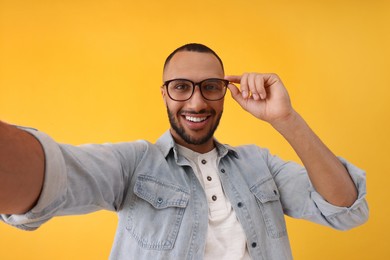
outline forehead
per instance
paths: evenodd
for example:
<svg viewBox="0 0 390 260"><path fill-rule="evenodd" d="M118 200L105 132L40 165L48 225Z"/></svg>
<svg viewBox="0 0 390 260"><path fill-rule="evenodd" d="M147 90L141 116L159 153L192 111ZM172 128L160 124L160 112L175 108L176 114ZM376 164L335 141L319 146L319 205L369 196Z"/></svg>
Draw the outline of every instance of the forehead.
<svg viewBox="0 0 390 260"><path fill-rule="evenodd" d="M189 79L195 81L200 81L207 78L223 78L224 76L223 70L221 65L218 59L213 54L209 53L205 53L185 51L180 51L175 54L169 62L166 67L163 74L163 79L164 81L177 78L182 78Z"/></svg>

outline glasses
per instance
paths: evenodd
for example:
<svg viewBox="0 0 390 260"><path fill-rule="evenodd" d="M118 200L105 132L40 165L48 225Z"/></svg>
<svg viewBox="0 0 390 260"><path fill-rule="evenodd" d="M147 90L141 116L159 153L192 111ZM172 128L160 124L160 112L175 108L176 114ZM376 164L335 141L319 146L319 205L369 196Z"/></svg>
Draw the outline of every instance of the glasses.
<svg viewBox="0 0 390 260"><path fill-rule="evenodd" d="M163 87L165 86L169 97L173 100L178 101L185 101L190 99L193 95L195 90L195 86L199 87L202 97L207 100L212 101L216 101L221 99L225 96L227 88L229 81L227 80L215 78L210 78L196 83L190 80L184 79L175 79L169 80L164 82Z"/></svg>

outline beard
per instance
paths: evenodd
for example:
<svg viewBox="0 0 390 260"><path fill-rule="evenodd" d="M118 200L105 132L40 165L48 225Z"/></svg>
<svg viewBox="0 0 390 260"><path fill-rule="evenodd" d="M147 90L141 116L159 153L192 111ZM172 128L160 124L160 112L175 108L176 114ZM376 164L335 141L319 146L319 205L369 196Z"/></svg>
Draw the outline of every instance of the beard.
<svg viewBox="0 0 390 260"><path fill-rule="evenodd" d="M222 111L218 116L217 114L217 119L215 123L207 133L203 136L199 138L195 138L188 134L185 130L180 124L173 113L170 110L167 105L167 111L169 120L171 127L180 137L183 140L188 144L195 145L200 145L204 144L212 138L219 124L222 115ZM210 111L212 115L216 116L216 112L214 110ZM201 111L198 113L203 113L206 111ZM177 113L180 114L181 110ZM192 113L195 114L197 113Z"/></svg>

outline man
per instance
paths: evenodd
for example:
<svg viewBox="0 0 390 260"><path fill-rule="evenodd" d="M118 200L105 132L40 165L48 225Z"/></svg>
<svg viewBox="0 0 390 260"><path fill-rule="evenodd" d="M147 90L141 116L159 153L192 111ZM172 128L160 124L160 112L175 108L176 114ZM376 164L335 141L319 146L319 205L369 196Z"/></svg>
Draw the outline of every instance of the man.
<svg viewBox="0 0 390 260"><path fill-rule="evenodd" d="M365 173L343 159L335 157L313 132L291 105L287 91L278 76L273 74L246 73L240 76L225 76L222 62L215 52L202 44L188 44L177 49L167 59L164 67L161 93L167 109L171 128L154 145L144 141L115 144L74 146L57 144L45 134L31 129L20 129L0 123L0 211L2 220L21 229L33 230L54 216L85 213L101 209L116 211L119 216L119 223L111 255L113 259L292 259L283 213L298 218L302 218L339 229L348 229L364 223L369 215L365 196ZM305 168L292 162L285 162L256 146L232 147L218 143L213 136L223 112L224 97L227 87L241 107L259 119L269 123L286 138L303 162ZM240 84L239 90L234 84Z"/></svg>

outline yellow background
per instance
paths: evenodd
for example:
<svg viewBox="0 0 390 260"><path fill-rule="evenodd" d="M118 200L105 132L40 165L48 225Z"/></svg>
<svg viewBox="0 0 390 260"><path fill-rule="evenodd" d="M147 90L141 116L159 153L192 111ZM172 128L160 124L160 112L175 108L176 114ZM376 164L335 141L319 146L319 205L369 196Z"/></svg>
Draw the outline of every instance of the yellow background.
<svg viewBox="0 0 390 260"><path fill-rule="evenodd" d="M0 119L11 123L32 126L48 133L59 142L75 144L95 142L113 142L144 139L154 142L168 127L166 112L160 96L161 74L163 60L176 47L189 42L201 42L215 49L224 61L227 74L236 74L251 71L279 73L288 88L295 107L331 149L367 171L370 219L367 224L347 232L341 232L303 221L287 218L289 234L295 259L390 259L389 232L390 167L389 162L390 62L390 2L385 0L296 0L241 0L187 0L110 1L62 0L42 1L0 0ZM110 212L99 212L84 216L56 218L34 232L24 232L0 223L0 259L108 259L117 221L116 215ZM234 145L252 143L267 147L285 159L297 159L291 148L269 125L259 122L247 114L227 95L224 114L217 136L220 141Z"/></svg>

